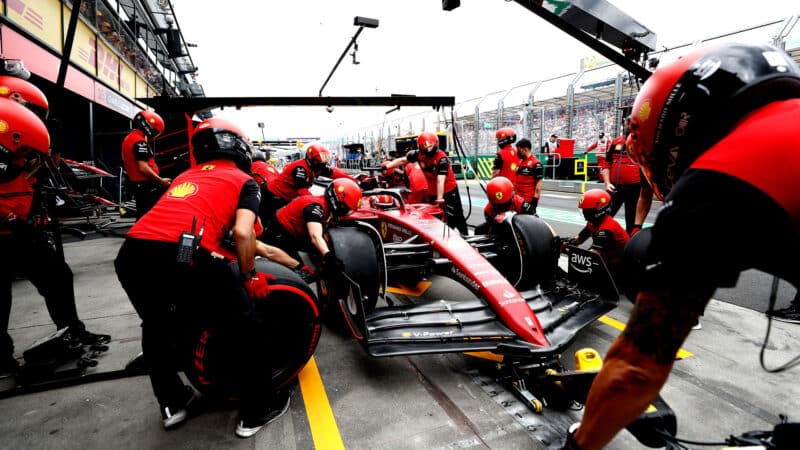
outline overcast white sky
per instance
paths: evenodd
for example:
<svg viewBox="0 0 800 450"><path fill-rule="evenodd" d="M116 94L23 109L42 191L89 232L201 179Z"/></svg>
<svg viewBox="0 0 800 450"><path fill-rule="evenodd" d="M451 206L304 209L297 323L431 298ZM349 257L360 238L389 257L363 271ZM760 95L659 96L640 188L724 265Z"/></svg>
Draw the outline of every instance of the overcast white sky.
<svg viewBox="0 0 800 450"><path fill-rule="evenodd" d="M441 9L441 0L283 0L255 1L171 0L186 41L198 45L190 51L207 96L316 96L324 80L358 28L353 25L354 15L379 19L379 29L365 29L359 37L358 66L347 55L323 91L323 96L385 96L393 94L456 96L456 103L538 80L577 71L580 58L593 55L593 51L515 3L502 0L461 0L461 7L448 13ZM783 18L800 12L798 0L773 0L757 2L749 0L610 0L613 4L658 35L658 47L670 47ZM385 108L339 108L328 114L323 108L251 108L240 111L215 111L215 115L236 121L255 139L262 137L256 123L266 122L265 137L329 136L346 134L369 125L382 123ZM405 108L389 117L398 118L420 110Z"/></svg>

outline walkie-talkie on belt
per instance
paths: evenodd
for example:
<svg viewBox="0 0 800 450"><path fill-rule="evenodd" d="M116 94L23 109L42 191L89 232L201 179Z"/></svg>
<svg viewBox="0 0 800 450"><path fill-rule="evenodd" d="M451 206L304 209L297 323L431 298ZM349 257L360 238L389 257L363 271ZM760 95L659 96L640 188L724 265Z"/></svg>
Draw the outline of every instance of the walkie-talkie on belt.
<svg viewBox="0 0 800 450"><path fill-rule="evenodd" d="M199 246L200 241L202 237L204 226L202 226L198 234L195 233L197 219L195 215L193 218L191 232L183 231L180 236L178 244L178 248L176 260L178 263L191 264L193 260L195 251Z"/></svg>

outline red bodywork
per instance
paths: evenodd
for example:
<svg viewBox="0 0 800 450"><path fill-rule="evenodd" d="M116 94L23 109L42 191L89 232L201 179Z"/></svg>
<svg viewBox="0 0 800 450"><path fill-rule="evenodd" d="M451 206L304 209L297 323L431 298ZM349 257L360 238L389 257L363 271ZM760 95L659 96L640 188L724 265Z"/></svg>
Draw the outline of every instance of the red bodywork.
<svg viewBox="0 0 800 450"><path fill-rule="evenodd" d="M400 242L415 236L421 241L430 243L434 251L434 256L449 259L453 264L452 275L468 287L491 307L507 327L525 341L538 346L550 346L538 319L524 298L506 278L456 231L449 228L436 216L441 214L441 210L433 205L423 204L408 204L397 209L382 210L370 207L368 202L362 202L362 208L347 216L344 220L365 220L378 223L378 229L384 242Z"/></svg>

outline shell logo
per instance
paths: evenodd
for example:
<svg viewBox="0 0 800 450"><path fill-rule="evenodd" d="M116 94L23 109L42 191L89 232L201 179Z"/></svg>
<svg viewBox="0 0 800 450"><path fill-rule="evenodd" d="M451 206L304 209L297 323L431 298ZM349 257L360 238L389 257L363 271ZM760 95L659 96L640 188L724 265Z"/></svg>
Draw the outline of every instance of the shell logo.
<svg viewBox="0 0 800 450"><path fill-rule="evenodd" d="M4 133L8 131L9 127L6 121L2 120L0 120L0 133Z"/></svg>
<svg viewBox="0 0 800 450"><path fill-rule="evenodd" d="M9 94L10 90L7 86L0 86L0 95L5 96L6 96Z"/></svg>
<svg viewBox="0 0 800 450"><path fill-rule="evenodd" d="M337 191L342 192L344 191L344 186L341 186L341 185L337 187Z"/></svg>
<svg viewBox="0 0 800 450"><path fill-rule="evenodd" d="M652 110L652 107L649 100L645 100L640 109L638 114L639 118L639 120L643 122L647 120Z"/></svg>
<svg viewBox="0 0 800 450"><path fill-rule="evenodd" d="M215 165L211 164L207 164L209 165L205 165L200 168L201 171L206 171L213 170L215 167Z"/></svg>
<svg viewBox="0 0 800 450"><path fill-rule="evenodd" d="M503 193L501 192L497 192L496 191L495 196L497 200L502 200L503 198Z"/></svg>
<svg viewBox="0 0 800 450"><path fill-rule="evenodd" d="M149 120L149 122L152 123L150 124L155 123L155 119L151 117Z"/></svg>
<svg viewBox="0 0 800 450"><path fill-rule="evenodd" d="M189 197L197 193L199 189L195 183L189 182L183 182L171 188L168 193L168 197L175 198L184 199Z"/></svg>
<svg viewBox="0 0 800 450"><path fill-rule="evenodd" d="M603 198L600 198L600 202L601 204L605 204L607 200L605 197L601 197Z"/></svg>

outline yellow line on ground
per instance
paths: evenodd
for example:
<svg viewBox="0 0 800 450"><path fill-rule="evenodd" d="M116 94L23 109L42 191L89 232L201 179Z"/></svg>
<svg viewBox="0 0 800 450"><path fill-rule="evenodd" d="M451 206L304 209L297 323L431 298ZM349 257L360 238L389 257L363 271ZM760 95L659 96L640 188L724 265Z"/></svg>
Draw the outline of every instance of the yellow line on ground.
<svg viewBox="0 0 800 450"><path fill-rule="evenodd" d="M614 319L604 315L599 318L599 321L616 329L622 332L625 328L625 324ZM684 359L689 357L694 356L694 354L681 348L678 351L676 357L679 359Z"/></svg>
<svg viewBox="0 0 800 450"><path fill-rule="evenodd" d="M313 356L298 376L315 449L335 450L345 449L317 367Z"/></svg>

